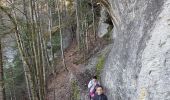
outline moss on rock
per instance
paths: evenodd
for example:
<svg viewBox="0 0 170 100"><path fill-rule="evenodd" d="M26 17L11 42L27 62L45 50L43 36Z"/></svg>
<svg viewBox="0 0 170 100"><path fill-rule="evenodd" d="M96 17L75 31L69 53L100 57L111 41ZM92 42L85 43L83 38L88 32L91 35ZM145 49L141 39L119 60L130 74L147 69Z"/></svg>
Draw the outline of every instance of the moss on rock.
<svg viewBox="0 0 170 100"><path fill-rule="evenodd" d="M102 55L100 55L96 66L96 75L100 80L100 74L104 67L104 65L105 57Z"/></svg>
<svg viewBox="0 0 170 100"><path fill-rule="evenodd" d="M71 85L71 100L80 100L80 89L77 82L78 81L72 80Z"/></svg>

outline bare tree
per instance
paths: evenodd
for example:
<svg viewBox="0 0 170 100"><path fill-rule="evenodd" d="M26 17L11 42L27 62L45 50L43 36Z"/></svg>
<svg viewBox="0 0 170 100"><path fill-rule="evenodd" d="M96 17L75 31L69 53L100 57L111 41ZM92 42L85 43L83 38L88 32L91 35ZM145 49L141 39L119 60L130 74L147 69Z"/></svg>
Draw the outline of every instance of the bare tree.
<svg viewBox="0 0 170 100"><path fill-rule="evenodd" d="M50 54L52 58L51 61L51 67L53 74L55 70L54 65L54 56L53 49L52 36L52 28L51 30L52 26L52 23L53 25L52 20L52 15L51 4L51 0L49 0L48 3L48 30L50 33Z"/></svg>
<svg viewBox="0 0 170 100"><path fill-rule="evenodd" d="M78 47L79 50L80 48L80 31L79 27L80 27L79 23L79 19L78 8L78 3L79 5L78 0L76 0L76 19L77 25L76 32L76 36Z"/></svg>
<svg viewBox="0 0 170 100"><path fill-rule="evenodd" d="M96 40L96 36L95 25L95 16L94 9L94 5L93 0L91 0L92 8L93 21L93 32Z"/></svg>
<svg viewBox="0 0 170 100"><path fill-rule="evenodd" d="M2 53L2 49L1 36L0 39L0 100L5 100L5 91L4 82L4 78L3 75L4 77L3 72L3 64Z"/></svg>
<svg viewBox="0 0 170 100"><path fill-rule="evenodd" d="M62 33L61 20L61 16L60 7L59 9L60 2L58 0L57 4L57 8L58 14L59 25L60 37L60 46L62 55L63 65L66 71L68 71L67 67L65 63L65 60L63 46L63 40Z"/></svg>

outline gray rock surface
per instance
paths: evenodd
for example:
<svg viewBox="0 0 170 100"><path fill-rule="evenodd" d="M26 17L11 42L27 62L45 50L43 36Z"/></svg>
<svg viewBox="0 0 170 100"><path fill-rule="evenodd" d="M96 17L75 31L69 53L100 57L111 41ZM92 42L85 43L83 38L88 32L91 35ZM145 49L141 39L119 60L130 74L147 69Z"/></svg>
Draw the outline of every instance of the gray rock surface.
<svg viewBox="0 0 170 100"><path fill-rule="evenodd" d="M110 24L106 23L107 17L106 11L103 7L100 13L101 15L98 27L98 35L100 38L107 34L108 32L109 25Z"/></svg>
<svg viewBox="0 0 170 100"><path fill-rule="evenodd" d="M108 96L109 100L170 100L170 0L108 0L109 4L108 11L112 17L113 22L115 27L114 26L113 36L114 42L113 47L109 55L106 60L104 70L101 75L103 84L106 88L106 92Z"/></svg>

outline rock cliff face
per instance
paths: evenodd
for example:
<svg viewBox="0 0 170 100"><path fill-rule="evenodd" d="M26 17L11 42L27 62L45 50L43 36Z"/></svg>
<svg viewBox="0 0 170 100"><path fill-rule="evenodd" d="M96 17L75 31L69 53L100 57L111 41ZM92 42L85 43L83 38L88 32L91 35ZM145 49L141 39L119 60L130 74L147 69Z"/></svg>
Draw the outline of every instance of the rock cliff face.
<svg viewBox="0 0 170 100"><path fill-rule="evenodd" d="M110 53L105 62L105 66L103 71L101 75L103 84L106 88L106 92L108 96L109 100L170 100L170 0L108 0L106 9L112 18L112 23L113 21L114 26L112 34L114 42L112 49Z"/></svg>

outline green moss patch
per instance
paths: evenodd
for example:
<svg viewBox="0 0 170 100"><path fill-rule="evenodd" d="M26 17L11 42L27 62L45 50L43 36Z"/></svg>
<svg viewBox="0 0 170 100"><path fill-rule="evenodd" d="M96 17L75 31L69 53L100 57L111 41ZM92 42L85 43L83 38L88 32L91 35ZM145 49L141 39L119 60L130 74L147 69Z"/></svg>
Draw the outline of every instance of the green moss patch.
<svg viewBox="0 0 170 100"><path fill-rule="evenodd" d="M80 100L80 90L78 84L74 79L71 83L71 100Z"/></svg>
<svg viewBox="0 0 170 100"><path fill-rule="evenodd" d="M105 57L102 55L100 55L96 66L96 75L100 80L100 74L104 67Z"/></svg>

